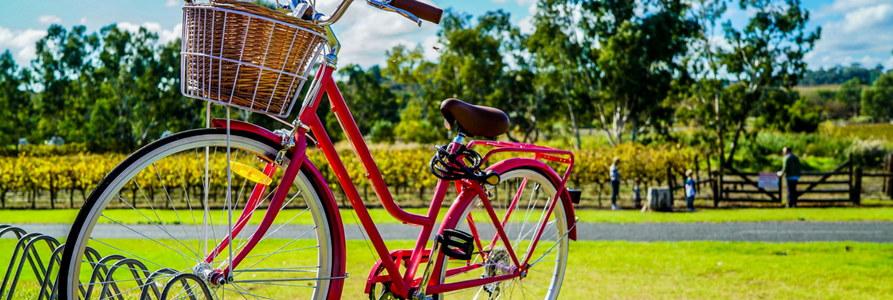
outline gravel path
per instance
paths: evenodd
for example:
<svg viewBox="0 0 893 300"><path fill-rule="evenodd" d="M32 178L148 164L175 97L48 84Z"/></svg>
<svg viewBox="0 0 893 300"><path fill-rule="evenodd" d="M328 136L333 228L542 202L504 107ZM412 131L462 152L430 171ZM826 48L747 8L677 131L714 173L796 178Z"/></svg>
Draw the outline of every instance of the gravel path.
<svg viewBox="0 0 893 300"><path fill-rule="evenodd" d="M777 242L840 241L850 241L884 243L893 243L893 222L734 222L730 223L653 223L631 224L578 224L578 240L641 241L754 241ZM386 224L377 226L384 239L391 240L397 239L412 240L418 238L419 228L403 225ZM18 226L29 232L39 232L61 238L67 236L69 226L64 224L23 224ZM142 236L118 225L101 225L96 226L95 233L106 238L142 238ZM189 226L166 225L167 231L177 238L193 238L197 237L196 228ZM292 238L309 230L310 226L286 226L273 233L273 237ZM167 234L158 230L154 225L130 225L134 229L141 232L154 232L153 238L168 238ZM347 239L364 239L361 230L355 225L345 225ZM253 231L253 226L249 226L245 229L248 233ZM216 228L216 232L224 232L223 228ZM2 238L11 238L10 234Z"/></svg>

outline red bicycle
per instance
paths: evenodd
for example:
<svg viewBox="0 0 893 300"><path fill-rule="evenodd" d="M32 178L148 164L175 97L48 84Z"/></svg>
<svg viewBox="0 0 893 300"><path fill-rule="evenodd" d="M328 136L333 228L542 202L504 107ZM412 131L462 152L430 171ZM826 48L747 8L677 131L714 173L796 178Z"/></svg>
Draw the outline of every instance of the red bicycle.
<svg viewBox="0 0 893 300"><path fill-rule="evenodd" d="M495 137L509 131L509 118L499 110L447 98L440 106L447 128L458 132L453 142L436 148L428 167L439 178L426 215L409 213L397 205L332 76L340 46L331 28L353 1L344 0L330 17L319 13L308 3L293 3L288 15L245 2L219 0L212 3L189 3L184 7L182 94L209 102L226 106L227 119L209 119L209 128L181 132L149 144L126 158L100 182L80 211L68 237L59 273L59 294L64 298L157 299L237 298L254 299L340 299L348 275L344 224L332 190L306 154L309 139L324 154L379 259L373 266L364 286L371 299L557 299L565 273L569 240L576 239L573 203L580 195L565 186L575 161L572 152L528 144L493 141L464 141L468 136ZM418 238L413 249L389 250L316 112L325 94L383 207L398 221L418 227ZM272 131L250 124L229 119L229 106L264 113L278 119L288 115L311 71L316 70L297 117L286 129ZM414 0L366 0L374 7L398 13L416 22L439 22L442 10ZM452 185L457 195L440 223L437 216ZM528 154L529 158L515 157L492 163L488 161L496 153ZM548 163L566 166L561 176ZM475 150L488 147L484 156ZM97 253L114 254L100 259Z"/></svg>

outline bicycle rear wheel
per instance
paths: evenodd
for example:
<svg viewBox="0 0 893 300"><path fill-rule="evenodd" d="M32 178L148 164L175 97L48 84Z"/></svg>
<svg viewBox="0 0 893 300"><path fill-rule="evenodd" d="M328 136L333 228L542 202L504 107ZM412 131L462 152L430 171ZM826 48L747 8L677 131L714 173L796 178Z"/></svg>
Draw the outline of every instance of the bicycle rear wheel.
<svg viewBox="0 0 893 300"><path fill-rule="evenodd" d="M440 300L457 299L557 299L566 269L568 244L567 237L568 226L564 206L557 202L551 215L545 215L551 202L562 200L554 198L557 190L556 184L548 179L540 170L530 167L516 167L500 174L501 182L491 190L490 202L500 221L505 220L504 229L520 264L529 256L529 270L525 276L478 287L448 292L438 296ZM465 208L458 224L453 228L474 235L476 252L471 261L461 261L445 258L441 274L440 284L509 274L514 264L508 253L506 245L498 237L497 230L481 200L476 197ZM528 252L529 247L544 219L546 219L545 228L533 252ZM480 267L462 273L447 275L450 268L455 269L480 263Z"/></svg>
<svg viewBox="0 0 893 300"><path fill-rule="evenodd" d="M233 269L232 282L220 285L209 283L209 269L226 269L231 257L244 248L276 190L283 187L271 185L258 198L260 208L255 211L246 203L256 183L233 173L231 181L231 198L227 201L227 139L225 129L199 129L180 133L157 141L137 151L113 169L90 195L70 231L60 271L60 296L69 299L83 298L141 299L147 293L151 299L160 298L167 287L167 299L204 298L202 288L206 285L213 299L233 298L266 299L326 299L338 264L333 254L334 245L340 239L329 216L338 211L319 197L324 191L301 171L292 185L274 224L241 263ZM258 170L273 161L281 146L254 133L231 131L229 160ZM205 260L221 241L229 241L228 235L245 210L253 212L244 229L212 260ZM275 185L284 170L279 170L271 176Z"/></svg>

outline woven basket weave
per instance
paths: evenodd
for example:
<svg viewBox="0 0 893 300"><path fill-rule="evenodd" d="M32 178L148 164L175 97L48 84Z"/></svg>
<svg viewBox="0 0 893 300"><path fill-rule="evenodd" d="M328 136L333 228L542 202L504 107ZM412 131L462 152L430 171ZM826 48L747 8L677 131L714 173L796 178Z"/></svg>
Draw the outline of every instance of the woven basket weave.
<svg viewBox="0 0 893 300"><path fill-rule="evenodd" d="M246 2L230 0L217 0L210 3L188 3L183 9L183 30L181 68L182 92L185 96L283 117L289 114L309 74L310 68L319 57L326 40L323 29L315 24Z"/></svg>

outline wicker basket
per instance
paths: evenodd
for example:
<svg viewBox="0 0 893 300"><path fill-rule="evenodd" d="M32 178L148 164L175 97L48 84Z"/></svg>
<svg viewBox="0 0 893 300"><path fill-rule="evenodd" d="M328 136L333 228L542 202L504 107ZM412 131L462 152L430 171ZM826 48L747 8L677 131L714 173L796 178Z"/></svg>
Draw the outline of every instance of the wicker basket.
<svg viewBox="0 0 893 300"><path fill-rule="evenodd" d="M183 10L181 85L184 96L282 117L288 116L309 74L311 68L323 51L323 45L327 40L321 27L309 22L296 18L250 3L232 0L216 0L211 3L187 3Z"/></svg>

